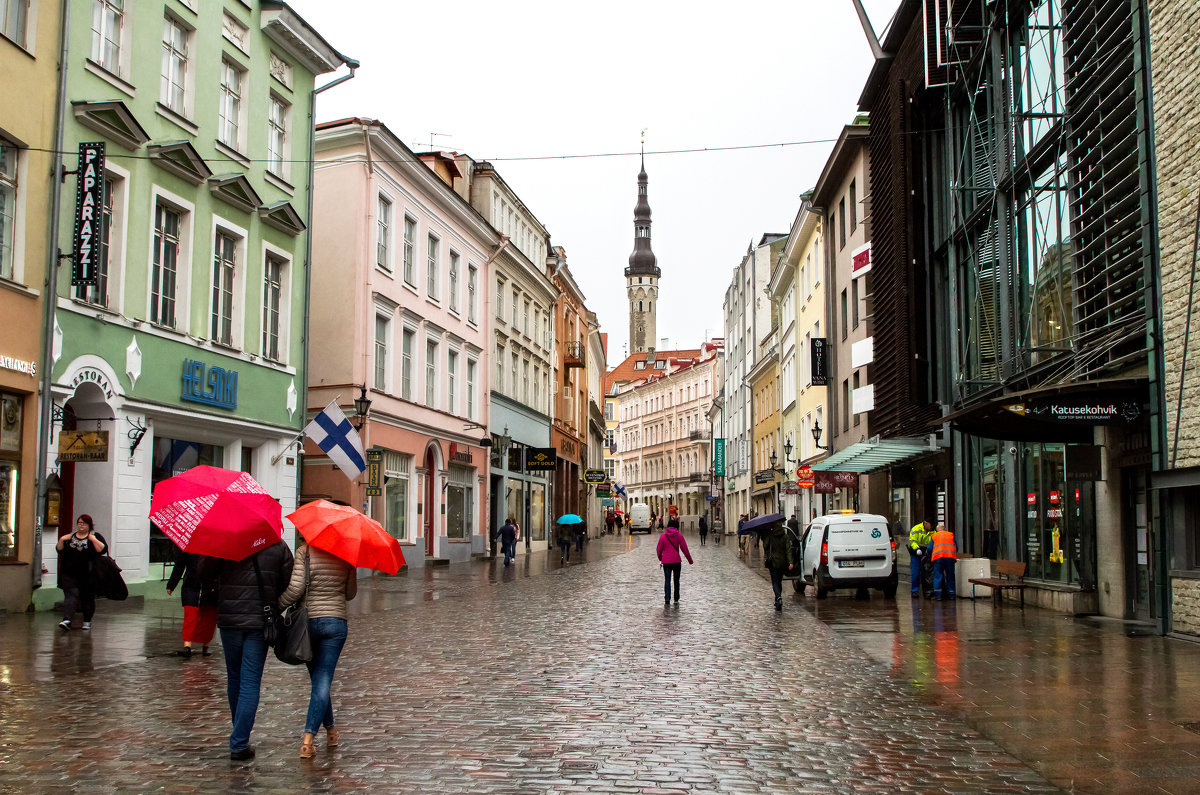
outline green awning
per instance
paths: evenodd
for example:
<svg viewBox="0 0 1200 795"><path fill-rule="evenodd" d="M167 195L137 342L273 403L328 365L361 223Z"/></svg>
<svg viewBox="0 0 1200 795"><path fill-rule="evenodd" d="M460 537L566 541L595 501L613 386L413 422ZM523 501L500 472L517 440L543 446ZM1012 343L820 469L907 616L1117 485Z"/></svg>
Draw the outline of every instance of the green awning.
<svg viewBox="0 0 1200 795"><path fill-rule="evenodd" d="M925 454L937 453L940 449L935 443L931 443L933 437L918 437L867 441L854 444L847 448L833 453L819 463L812 465L813 471L837 471L863 473L873 472Z"/></svg>

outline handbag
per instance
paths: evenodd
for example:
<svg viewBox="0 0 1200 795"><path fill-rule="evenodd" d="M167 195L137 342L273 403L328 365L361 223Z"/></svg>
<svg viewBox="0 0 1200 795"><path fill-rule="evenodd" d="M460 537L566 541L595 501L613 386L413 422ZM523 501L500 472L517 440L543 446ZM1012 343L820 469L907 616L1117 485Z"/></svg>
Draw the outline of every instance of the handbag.
<svg viewBox="0 0 1200 795"><path fill-rule="evenodd" d="M305 560L305 587L304 596L299 602L282 610L278 624L279 636L274 648L276 658L285 664L297 665L311 661L313 656L311 641L308 628L308 613L306 605L308 590L311 582L310 557L306 549Z"/></svg>
<svg viewBox="0 0 1200 795"><path fill-rule="evenodd" d="M98 594L114 601L122 601L128 598L128 588L121 574L122 570L111 556L107 541L100 537L105 544L105 553L94 559L92 572L93 586Z"/></svg>

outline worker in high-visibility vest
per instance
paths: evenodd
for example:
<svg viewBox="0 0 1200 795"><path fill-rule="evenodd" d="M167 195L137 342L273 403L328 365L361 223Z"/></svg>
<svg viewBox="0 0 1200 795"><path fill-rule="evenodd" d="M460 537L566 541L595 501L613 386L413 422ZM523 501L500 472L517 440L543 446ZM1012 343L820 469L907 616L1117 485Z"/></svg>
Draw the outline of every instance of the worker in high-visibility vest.
<svg viewBox="0 0 1200 795"><path fill-rule="evenodd" d="M956 598L955 575L955 567L957 556L954 534L946 529L944 525L938 525L932 536L932 545L930 553L934 564L933 575L933 590L935 599L952 599Z"/></svg>
<svg viewBox="0 0 1200 795"><path fill-rule="evenodd" d="M908 546L910 554L911 593L914 598L918 597L920 593L920 582L921 576L920 572L921 558L931 542L931 522L927 519L916 525L910 530Z"/></svg>

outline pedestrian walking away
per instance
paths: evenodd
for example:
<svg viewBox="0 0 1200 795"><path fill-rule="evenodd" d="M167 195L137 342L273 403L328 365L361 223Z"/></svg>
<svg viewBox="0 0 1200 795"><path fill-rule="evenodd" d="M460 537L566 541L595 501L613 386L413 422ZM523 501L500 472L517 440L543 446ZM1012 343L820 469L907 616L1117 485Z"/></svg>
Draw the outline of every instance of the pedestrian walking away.
<svg viewBox="0 0 1200 795"><path fill-rule="evenodd" d="M511 516L506 518L505 524L500 527L496 534L499 538L505 566L510 565L515 556L516 543L520 536L517 526Z"/></svg>
<svg viewBox="0 0 1200 795"><path fill-rule="evenodd" d="M323 726L326 731L326 746L334 749L339 743L339 731L335 724L331 693L331 687L336 667L347 638L347 602L357 594L357 571L351 564L323 550L305 544L298 550L288 586L279 600L282 609L303 600L307 608L309 635L312 646L312 659L306 663L310 678L311 691L299 755L303 758L311 758L315 752L315 737Z"/></svg>
<svg viewBox="0 0 1200 795"><path fill-rule="evenodd" d="M938 525L932 536L931 555L933 562L933 598L937 600L947 599L953 601L956 597L955 566L957 557L956 544L954 534L946 529L944 525Z"/></svg>
<svg viewBox="0 0 1200 795"><path fill-rule="evenodd" d="M192 655L194 643L200 643L202 657L210 656L209 645L214 637L217 621L217 593L215 588L205 586L201 578L199 568L203 556L179 551L166 587L166 593L170 596L182 581L181 600L184 610L184 621L182 630L183 650L176 651L176 655L188 660Z"/></svg>
<svg viewBox="0 0 1200 795"><path fill-rule="evenodd" d="M707 515L702 514L699 519L698 527L701 546L705 546L708 533L708 524Z"/></svg>
<svg viewBox="0 0 1200 795"><path fill-rule="evenodd" d="M769 570L774 596L774 606L776 611L782 611L782 582L785 575L791 573L794 567L791 539L786 528L782 514L776 514L768 517L761 517L768 522L760 528L758 534L762 540L764 565Z"/></svg>
<svg viewBox="0 0 1200 795"><path fill-rule="evenodd" d="M565 563L569 561L570 549L573 534L573 530L570 526L559 523L556 527L555 537L560 553L560 563Z"/></svg>
<svg viewBox="0 0 1200 795"><path fill-rule="evenodd" d="M931 523L928 518L912 527L909 533L908 547L910 555L911 594L915 598L920 594L921 572L921 558L925 555L932 538L930 531Z"/></svg>
<svg viewBox="0 0 1200 795"><path fill-rule="evenodd" d="M81 514L77 520L74 532L60 537L56 545L59 559L58 584L64 593L63 619L58 625L65 631L70 631L75 612L81 611L83 618L82 629L90 631L95 609L95 585L93 577L95 559L105 552L107 544L103 536L95 532L93 518L87 514Z"/></svg>
<svg viewBox="0 0 1200 795"><path fill-rule="evenodd" d="M679 532L677 519L673 518L668 523L667 528L660 537L657 546L657 554L664 570L664 606L669 606L671 602L673 580L673 590L674 602L678 604L680 597L680 575L684 556L690 565L694 564L683 535Z"/></svg>
<svg viewBox="0 0 1200 795"><path fill-rule="evenodd" d="M587 530L585 523L579 523L574 526L575 532L575 537L576 551L582 553L584 544Z"/></svg>
<svg viewBox="0 0 1200 795"><path fill-rule="evenodd" d="M227 689L232 725L229 741L230 758L237 761L253 759L256 751L249 741L259 702L262 676L267 655L265 607L278 610L278 598L290 581L293 565L293 554L285 542L279 541L239 561L205 557L200 564L201 581L216 586L218 597L218 623L227 671Z"/></svg>

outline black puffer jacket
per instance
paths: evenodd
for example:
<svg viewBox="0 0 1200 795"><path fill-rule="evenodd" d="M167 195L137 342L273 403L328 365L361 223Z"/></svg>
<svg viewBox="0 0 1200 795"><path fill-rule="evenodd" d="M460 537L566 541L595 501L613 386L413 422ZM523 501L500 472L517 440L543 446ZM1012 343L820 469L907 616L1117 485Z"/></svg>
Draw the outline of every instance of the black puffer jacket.
<svg viewBox="0 0 1200 795"><path fill-rule="evenodd" d="M186 607L213 606L217 604L217 594L214 586L204 587L200 576L199 569L203 556L192 553L181 552L177 558L166 587L170 591L174 591L182 579L182 588L180 592L182 605Z"/></svg>
<svg viewBox="0 0 1200 795"><path fill-rule="evenodd" d="M274 607L278 608L278 599L289 583L293 566L293 555L286 543L281 541L241 561L231 561L208 557L203 559L200 565L201 578L207 582L216 582L218 597L218 626L223 629L263 629L265 625L263 608L265 599L269 599ZM254 565L257 560L263 586L260 588Z"/></svg>

